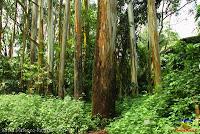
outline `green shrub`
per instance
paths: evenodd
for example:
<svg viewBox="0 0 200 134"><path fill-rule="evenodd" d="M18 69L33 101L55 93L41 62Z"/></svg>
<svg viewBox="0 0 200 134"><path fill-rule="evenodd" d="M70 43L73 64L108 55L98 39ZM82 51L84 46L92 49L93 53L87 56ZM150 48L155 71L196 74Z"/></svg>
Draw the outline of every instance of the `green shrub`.
<svg viewBox="0 0 200 134"><path fill-rule="evenodd" d="M164 133L164 130L161 130L157 123L158 123L158 118L155 110L154 109L153 102L150 106L151 101L153 101L154 97L155 96L150 97L144 96L145 97L141 97L124 102L127 104L127 102L132 104L131 108L127 111L126 112L122 112L122 118L118 119L115 120L117 121L110 123L110 124L107 128L108 132L111 134L153 134L153 132L158 132L158 130L162 132L160 133Z"/></svg>
<svg viewBox="0 0 200 134"><path fill-rule="evenodd" d="M65 97L64 100L53 98L43 98L40 96L35 95L31 96L32 95L19 94L21 95L0 95L0 125L1 129L12 131L16 131L20 129L24 129L27 130L32 129L39 130L44 130L45 132L62 133L79 134L87 132L89 130L94 129L95 125L95 121L92 121L90 114L84 111L84 105L82 102L73 100L69 97Z"/></svg>
<svg viewBox="0 0 200 134"><path fill-rule="evenodd" d="M17 92L22 91L19 88L19 84L18 86L19 80L19 68L18 70L19 64L16 59L10 59L7 57L0 57L0 93L6 93Z"/></svg>
<svg viewBox="0 0 200 134"><path fill-rule="evenodd" d="M166 134L181 133L174 131L182 125L181 120L189 118L195 120L195 112L194 108L195 104L200 104L200 74L199 62L200 56L200 44L187 44L180 42L170 48L171 52L166 54L162 55L162 61L165 61L165 65L163 65L163 90L161 93L150 96L145 96L134 99L127 99L121 104L117 106L117 107L122 114L121 118L116 118L114 122L110 123L107 127L108 132L111 134ZM197 130L196 134L200 134L200 127L195 124L195 122L189 125L193 128ZM126 110L122 110L123 107ZM128 111L127 108L131 108Z"/></svg>

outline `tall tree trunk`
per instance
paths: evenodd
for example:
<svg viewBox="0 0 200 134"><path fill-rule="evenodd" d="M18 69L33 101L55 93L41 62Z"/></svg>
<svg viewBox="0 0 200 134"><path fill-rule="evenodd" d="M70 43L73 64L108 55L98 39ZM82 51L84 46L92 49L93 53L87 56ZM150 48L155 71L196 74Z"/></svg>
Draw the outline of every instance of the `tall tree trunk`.
<svg viewBox="0 0 200 134"><path fill-rule="evenodd" d="M27 12L28 8L28 4L27 0L23 0L24 5L25 9L24 7L26 13L23 14L23 20L22 18L23 22L22 20L23 27L22 40L21 52L20 59L20 64L21 68L20 69L21 73L20 86L22 88L24 87L23 76L23 68L25 53L25 49L27 45L27 37L28 25L27 23L28 19Z"/></svg>
<svg viewBox="0 0 200 134"><path fill-rule="evenodd" d="M88 25L88 20L87 22L88 18L88 0L83 0L83 18L82 16L83 20L83 52L82 53L83 57L82 61L83 59L83 73L86 65L86 51L88 50L86 50L88 46L87 47L88 43L88 38L89 34Z"/></svg>
<svg viewBox="0 0 200 134"><path fill-rule="evenodd" d="M62 24L63 20L62 13L63 9L62 11L63 7L63 0L60 0L59 5L59 18L58 33L59 31L58 35L57 40L58 38L58 46L61 50L62 41L62 37L63 31L62 29L63 25ZM60 67L59 69L60 65L60 61L58 60L56 63L56 73L57 71L56 76L56 80L58 83L59 80L59 75ZM60 51L56 51L56 58L59 59L60 59ZM56 86L56 95L58 92L58 84Z"/></svg>
<svg viewBox="0 0 200 134"><path fill-rule="evenodd" d="M60 4L59 9L59 35L58 36L59 44L61 47L62 41L62 8L63 0L60 0L60 2L59 6Z"/></svg>
<svg viewBox="0 0 200 134"><path fill-rule="evenodd" d="M84 20L83 25L84 23L83 28L83 44L84 48L82 54L83 60L82 58L83 68L82 66L83 78L82 80L83 84L83 89L84 95L85 93L84 99L88 99L89 95L90 90L89 92L88 88L89 90L88 83L89 77L88 77L91 72L89 70L88 65L89 65L87 61L89 60L91 53L90 55L91 48L92 47L88 45L90 44L89 41L89 19L88 12L89 4L89 0L83 0L83 22Z"/></svg>
<svg viewBox="0 0 200 134"><path fill-rule="evenodd" d="M53 0L48 0L48 58L49 72L51 72L52 74L53 68L53 58L54 54L53 50L54 40L54 33L53 29L54 31L53 22Z"/></svg>
<svg viewBox="0 0 200 134"><path fill-rule="evenodd" d="M39 0L38 2L39 8L39 26L38 37L38 41L39 43L38 46L39 44L38 49L38 65L41 66L42 66L43 62L44 48L44 42L43 27L43 0Z"/></svg>
<svg viewBox="0 0 200 134"><path fill-rule="evenodd" d="M82 34L81 19L81 9L82 3L81 5L81 0L75 0L75 39L76 43L75 50L74 69L74 96L76 99L80 99L78 98L82 97L82 43L81 38Z"/></svg>
<svg viewBox="0 0 200 134"><path fill-rule="evenodd" d="M130 46L131 50L131 83L135 85L132 85L133 95L138 95L138 88L137 73L137 61L136 46L135 28L134 18L133 5L133 1L131 0L128 4L128 13L130 32L129 31L130 35L130 44L131 48Z"/></svg>
<svg viewBox="0 0 200 134"><path fill-rule="evenodd" d="M31 10L32 6L31 8L32 1L28 0L27 9L27 45L25 51L27 53L31 52L30 51L30 44L32 40L31 39L29 35L31 34L31 22L30 18L31 14Z"/></svg>
<svg viewBox="0 0 200 134"><path fill-rule="evenodd" d="M157 27L157 21L155 5L155 0L148 0L148 25L149 37L149 41L152 51L152 59L153 67L154 81L156 92L158 92L160 90L161 86L161 69L160 60L159 47Z"/></svg>
<svg viewBox="0 0 200 134"><path fill-rule="evenodd" d="M3 33L2 22L3 11L2 13L3 7L2 8L3 3L1 1L0 4L0 56L2 56L2 40L3 36L2 38L3 34L1 33Z"/></svg>
<svg viewBox="0 0 200 134"><path fill-rule="evenodd" d="M37 39L37 28L38 14L38 5L35 4L38 4L38 0L33 0L34 4L33 2L32 11L32 15L31 30L31 39L33 39L35 42ZM36 44L32 41L31 40L30 52L30 60L32 64L35 62L36 54L35 55L36 48Z"/></svg>
<svg viewBox="0 0 200 134"><path fill-rule="evenodd" d="M15 1L15 9L14 22L13 27L14 27L12 35L10 40L9 51L9 57L11 58L13 54L13 44L15 40L15 34L16 28L17 14L17 1Z"/></svg>
<svg viewBox="0 0 200 134"><path fill-rule="evenodd" d="M65 14L63 26L62 42L60 57L60 68L59 73L58 94L59 97L64 98L64 74L65 64L65 60L66 46L68 38L67 35L69 28L69 24L70 16L69 18L70 4L70 0L65 0Z"/></svg>
<svg viewBox="0 0 200 134"><path fill-rule="evenodd" d="M54 22L53 15L53 0L48 0L48 58L49 74L50 80L51 78L53 82L53 64L54 52L53 47L54 49L54 29L53 24L54 26L53 20ZM48 91L46 92L49 92L52 88L52 84L48 86Z"/></svg>
<svg viewBox="0 0 200 134"><path fill-rule="evenodd" d="M82 19L84 19L83 34L84 39L83 44L84 42L84 47L86 50L88 43L87 45L88 41L89 32L88 21L88 4L89 6L88 0L83 0L83 14L84 18Z"/></svg>
<svg viewBox="0 0 200 134"><path fill-rule="evenodd" d="M93 85L92 106L92 114L95 115L99 114L103 117L108 118L112 116L113 116L115 109L115 95L116 91L114 85L115 87L115 82L114 61L115 42L116 34L116 0L98 0L98 19L97 36L95 52L94 68L93 73Z"/></svg>

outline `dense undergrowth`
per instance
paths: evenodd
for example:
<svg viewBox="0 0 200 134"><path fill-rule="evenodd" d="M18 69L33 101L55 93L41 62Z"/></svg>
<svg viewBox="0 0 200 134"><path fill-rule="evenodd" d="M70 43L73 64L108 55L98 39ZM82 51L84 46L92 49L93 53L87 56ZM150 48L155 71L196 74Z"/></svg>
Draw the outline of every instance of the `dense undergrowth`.
<svg viewBox="0 0 200 134"><path fill-rule="evenodd" d="M96 128L96 122L91 117L89 113L83 110L85 106L83 102L73 100L69 97L65 97L64 100L52 98L44 98L40 96L34 95L33 96L24 94L17 95L0 95L0 125L1 131L14 132L32 132L55 133L68 133L72 134L85 133L90 130Z"/></svg>
<svg viewBox="0 0 200 134"><path fill-rule="evenodd" d="M200 61L199 63L200 55L200 44L186 44L179 41L177 44L171 47L161 56L163 77L162 90L161 92L153 95L142 95L136 98L125 98L121 101L117 101L117 105L116 107L118 116L112 120L99 120L101 119L91 117L91 104L73 100L69 97L65 97L64 101L60 99L52 97L52 98L43 97L38 95L28 95L24 94L14 95L0 95L0 126L1 130L16 131L22 129L24 131L39 130L44 133L59 133L82 134L99 129L103 129L106 125L106 130L110 134L168 134L179 133L178 130L182 130L194 131L198 134L200 133L200 129L195 120L195 104L199 104L200 100ZM13 84L9 85L9 81L7 86L3 85L10 90ZM189 119L194 121L190 122L183 122L184 119ZM2 72L5 74L10 72ZM15 69L11 68L9 69L13 70ZM11 76L10 80L12 80Z"/></svg>
<svg viewBox="0 0 200 134"><path fill-rule="evenodd" d="M163 67L163 91L157 94L150 96L145 96L134 99L128 99L123 102L121 107L130 107L130 109L123 112L121 118L116 118L114 122L107 126L108 132L112 134L165 134L180 133L181 129L185 130L184 126L188 129L188 133L195 130L197 134L200 133L200 127L196 124L195 117L195 104L199 104L200 100L200 61L199 63L200 55L200 44L187 44L179 42L174 46L170 48L167 54L162 55ZM181 120L188 119L193 120L193 122L190 121L189 124Z"/></svg>

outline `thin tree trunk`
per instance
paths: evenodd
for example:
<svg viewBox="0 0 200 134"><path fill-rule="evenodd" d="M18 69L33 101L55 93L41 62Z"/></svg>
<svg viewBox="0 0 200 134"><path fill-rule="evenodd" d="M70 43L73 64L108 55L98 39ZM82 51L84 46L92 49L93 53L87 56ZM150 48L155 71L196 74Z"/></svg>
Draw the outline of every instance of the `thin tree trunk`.
<svg viewBox="0 0 200 134"><path fill-rule="evenodd" d="M60 0L60 4L58 5L60 5L59 12L59 34L58 36L59 42L60 47L62 43L62 8L63 0Z"/></svg>
<svg viewBox="0 0 200 134"><path fill-rule="evenodd" d="M60 56L60 68L59 73L58 92L58 96L62 98L64 98L64 76L65 72L64 74L65 64L65 60L66 46L68 38L67 35L69 28L69 22L70 18L69 16L70 4L70 0L66 0L65 3L66 4L65 7L65 14L63 26L62 44Z"/></svg>
<svg viewBox="0 0 200 134"><path fill-rule="evenodd" d="M39 2L39 24L38 39L39 44L38 49L38 65L41 66L42 66L43 62L44 49L44 45L43 40L44 42L43 27L43 0L39 0L38 4Z"/></svg>
<svg viewBox="0 0 200 134"><path fill-rule="evenodd" d="M48 58L49 72L51 72L52 74L53 70L53 58L54 54L53 50L54 40L54 34L53 19L53 0L48 0Z"/></svg>
<svg viewBox="0 0 200 134"><path fill-rule="evenodd" d="M82 34L81 21L81 0L75 0L75 39L76 43L75 50L74 69L74 96L76 99L80 99L81 96L82 98L82 42L81 38Z"/></svg>
<svg viewBox="0 0 200 134"><path fill-rule="evenodd" d="M130 46L131 50L131 83L135 85L133 86L132 84L132 89L133 87L132 91L133 95L138 95L139 91L138 93L138 88L137 73L137 61L136 46L135 28L134 18L133 7L133 1L131 0L128 4L128 13L130 34L130 44L131 48Z"/></svg>
<svg viewBox="0 0 200 134"><path fill-rule="evenodd" d="M22 88L24 87L23 76L23 69L24 61L25 53L25 49L27 45L27 41L26 37L27 37L28 26L27 21L28 21L28 17L26 13L24 13L23 16L23 22L22 20L23 26L22 41L21 53L20 58L20 63L21 67L20 70L21 74L20 87ZM27 0L22 1L24 2L24 6L27 13L28 5Z"/></svg>
<svg viewBox="0 0 200 134"><path fill-rule="evenodd" d="M17 1L15 1L15 12L14 19L14 23L13 27L14 27L13 31L10 42L9 49L9 57L11 58L13 54L13 44L15 40L15 35L16 27L16 23L17 19L16 21L17 17Z"/></svg>
<svg viewBox="0 0 200 134"><path fill-rule="evenodd" d="M87 14L88 11L88 0L83 0L83 18L82 16L83 20L83 52L82 53L83 57L82 61L83 59L83 73L86 65L86 50L87 52L86 48L87 50L88 40L88 33L89 35L88 28L88 24L87 20L88 16L87 17L88 13Z"/></svg>
<svg viewBox="0 0 200 134"><path fill-rule="evenodd" d="M30 47L31 39L29 37L31 36L29 36L31 33L30 28L31 30L31 22L29 18L30 18L31 14L31 6L30 6L32 2L29 0L28 0L27 5L27 34L26 32L27 36L26 34L27 44L25 49L25 53L29 53L30 51Z"/></svg>
<svg viewBox="0 0 200 134"><path fill-rule="evenodd" d="M95 51L94 69L93 72L93 85L92 106L92 114L95 115L100 115L103 117L108 118L114 115L115 107L115 97L116 93L115 86L115 82L114 61L115 42L116 36L116 0L109 0L105 1L101 0L98 0L98 18L97 37Z"/></svg>
<svg viewBox="0 0 200 134"><path fill-rule="evenodd" d="M53 0L48 0L48 60L49 72L48 70L49 74L49 78L53 81L53 65L54 49L53 51L54 45L54 26L52 25L54 25L53 21L54 23L53 14ZM51 89L52 91L52 84L48 86L48 91L47 91L48 93Z"/></svg>
<svg viewBox="0 0 200 134"><path fill-rule="evenodd" d="M2 18L3 14L2 10L3 6L2 8L3 3L1 1L0 4L0 56L2 56L2 42L3 36L2 38L3 34L1 33L3 33L2 22Z"/></svg>
<svg viewBox="0 0 200 134"><path fill-rule="evenodd" d="M58 37L58 46L61 50L62 41L62 37L63 31L62 29L63 25L62 24L63 20L62 13L63 9L62 11L63 5L63 0L60 0L59 7L59 24L58 28L59 26L58 33L59 31L58 35L57 39ZM57 71L56 76L56 80L58 83L59 79L59 74L60 68L59 70L60 65L60 61L58 59L58 62L56 64L56 73ZM59 59L60 59L60 51L56 51L57 53L56 54L56 58ZM59 84L57 84L56 89L56 95L58 92L58 88Z"/></svg>
<svg viewBox="0 0 200 134"><path fill-rule="evenodd" d="M83 60L82 58L83 68L82 66L83 78L82 80L83 84L83 89L84 95L85 93L84 99L88 98L89 94L89 91L87 85L88 85L87 81L88 81L87 75L88 75L89 70L87 62L88 59L90 54L90 50L91 46L89 46L89 21L88 16L89 18L88 14L89 2L88 0L83 0L83 22L84 20L83 25L84 23L83 28L83 47L84 45L82 54Z"/></svg>
<svg viewBox="0 0 200 134"><path fill-rule="evenodd" d="M35 40L36 42L37 38L37 28L38 14L38 5L35 4L38 4L38 0L34 0L33 3L34 1L32 8L32 16L31 31L31 39ZM32 65L35 61L36 55L36 53L35 55L36 49L36 45L35 43L31 41L30 52L30 60Z"/></svg>
<svg viewBox="0 0 200 134"><path fill-rule="evenodd" d="M161 69L160 60L159 47L157 27L156 11L155 6L155 0L148 0L148 25L149 37L149 41L152 51L152 59L153 67L154 81L156 92L158 92L160 90L161 86Z"/></svg>

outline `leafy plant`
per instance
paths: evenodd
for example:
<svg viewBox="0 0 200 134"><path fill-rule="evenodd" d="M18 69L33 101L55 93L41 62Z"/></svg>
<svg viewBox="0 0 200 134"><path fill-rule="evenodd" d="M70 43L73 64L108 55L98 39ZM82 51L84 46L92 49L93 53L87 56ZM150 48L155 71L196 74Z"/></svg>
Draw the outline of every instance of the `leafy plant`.
<svg viewBox="0 0 200 134"><path fill-rule="evenodd" d="M200 74L199 62L200 56L200 44L187 44L183 42L179 42L174 45L172 45L168 48L169 52L162 54L162 60L164 59L165 62L163 70L163 92L150 96L146 96L140 97L133 99L126 99L121 103L119 103L117 107L118 111L123 114L120 117L115 119L115 121L110 123L107 127L108 132L112 134L117 134L115 133L122 134L172 134L178 133L179 127L184 124L180 121L183 119L195 119L195 104L200 104ZM193 129L199 134L199 126L194 123L190 126Z"/></svg>
<svg viewBox="0 0 200 134"><path fill-rule="evenodd" d="M17 95L0 95L0 125L2 130L12 131L10 132L16 131L20 129L29 130L42 130L46 132L60 133L81 134L86 132L95 128L96 120L92 120L91 115L83 110L85 106L82 102L73 100L68 96L63 100L56 98L44 98L40 96L36 95L30 95L21 94Z"/></svg>

